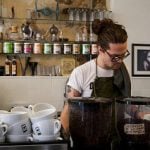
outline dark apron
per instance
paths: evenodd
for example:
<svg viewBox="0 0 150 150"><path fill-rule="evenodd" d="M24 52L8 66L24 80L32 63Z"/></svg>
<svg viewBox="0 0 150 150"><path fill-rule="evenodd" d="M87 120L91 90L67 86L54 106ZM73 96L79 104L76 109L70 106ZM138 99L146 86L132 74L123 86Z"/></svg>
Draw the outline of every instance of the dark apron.
<svg viewBox="0 0 150 150"><path fill-rule="evenodd" d="M114 98L114 99L117 97L123 97L123 96L120 91L114 83L114 77L98 77L97 74L97 59L96 61L96 77L93 83L93 90L91 96L94 97L99 97ZM115 142L116 144L117 139L118 141L117 134L115 128L115 99L113 103L112 106L112 130L110 139L113 144L110 145L114 145Z"/></svg>
<svg viewBox="0 0 150 150"><path fill-rule="evenodd" d="M120 91L114 83L114 77L98 77L97 74L97 58L96 60L96 77L93 83L93 90L91 96L92 97L103 97L110 98L121 97L123 96Z"/></svg>

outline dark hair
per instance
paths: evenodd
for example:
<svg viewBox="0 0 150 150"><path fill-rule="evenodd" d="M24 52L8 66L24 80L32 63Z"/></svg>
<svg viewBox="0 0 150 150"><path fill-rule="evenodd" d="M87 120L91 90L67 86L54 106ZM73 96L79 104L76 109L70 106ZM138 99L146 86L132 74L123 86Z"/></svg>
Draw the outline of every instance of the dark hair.
<svg viewBox="0 0 150 150"><path fill-rule="evenodd" d="M101 21L97 19L93 21L92 28L93 32L98 35L98 42L102 48L106 50L107 49L109 49L109 43L125 43L127 40L128 36L124 26L123 26L119 24L114 23L111 19L105 19Z"/></svg>

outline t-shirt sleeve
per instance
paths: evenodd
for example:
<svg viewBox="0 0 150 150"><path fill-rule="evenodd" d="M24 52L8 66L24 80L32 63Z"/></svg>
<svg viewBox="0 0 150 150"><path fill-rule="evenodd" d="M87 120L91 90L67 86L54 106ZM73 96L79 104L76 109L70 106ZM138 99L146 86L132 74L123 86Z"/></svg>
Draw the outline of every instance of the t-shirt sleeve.
<svg viewBox="0 0 150 150"><path fill-rule="evenodd" d="M71 74L69 79L67 85L71 86L71 87L81 93L82 93L83 79L82 72L79 68L75 68Z"/></svg>

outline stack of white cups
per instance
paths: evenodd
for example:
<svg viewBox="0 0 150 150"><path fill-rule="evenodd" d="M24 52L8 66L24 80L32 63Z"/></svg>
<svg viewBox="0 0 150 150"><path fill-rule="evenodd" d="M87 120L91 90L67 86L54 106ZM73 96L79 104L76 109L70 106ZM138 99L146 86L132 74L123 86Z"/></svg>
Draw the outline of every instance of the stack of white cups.
<svg viewBox="0 0 150 150"><path fill-rule="evenodd" d="M44 142L54 140L61 139L60 136L61 122L57 119L57 113L56 109L53 105L46 103L38 103L34 105L29 105L28 108L26 108L22 106L15 107L11 109L12 112L16 112L20 111L27 112L31 122L32 132L32 136L28 137L28 140L32 142Z"/></svg>
<svg viewBox="0 0 150 150"><path fill-rule="evenodd" d="M29 105L29 107L28 108L32 110L32 115L31 113L30 118L32 123L32 127L33 133L31 141L38 142L44 142L54 140L60 139L60 135L61 123L58 119L55 119L57 115L56 108L53 106L49 104L45 103L38 103L34 105Z"/></svg>
<svg viewBox="0 0 150 150"><path fill-rule="evenodd" d="M30 120L28 115L27 112L4 112L0 111L0 121L4 123L0 125L0 131L3 127L1 126L5 125L5 132L3 134L5 135L7 143L8 142L13 142L11 143L18 142L16 143L21 142L27 142L30 140L27 138L31 137L32 129ZM1 136L1 132L0 134Z"/></svg>

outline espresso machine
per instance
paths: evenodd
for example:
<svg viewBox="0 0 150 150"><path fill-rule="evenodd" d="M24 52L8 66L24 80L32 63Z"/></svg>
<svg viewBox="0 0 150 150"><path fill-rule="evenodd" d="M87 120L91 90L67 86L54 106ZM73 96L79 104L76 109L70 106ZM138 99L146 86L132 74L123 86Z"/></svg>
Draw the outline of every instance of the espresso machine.
<svg viewBox="0 0 150 150"><path fill-rule="evenodd" d="M150 98L146 97L141 97L135 96L137 97L133 97L121 99L117 99L116 102L116 128L118 133L119 141L120 141L118 147L117 146L116 150L150 150Z"/></svg>

